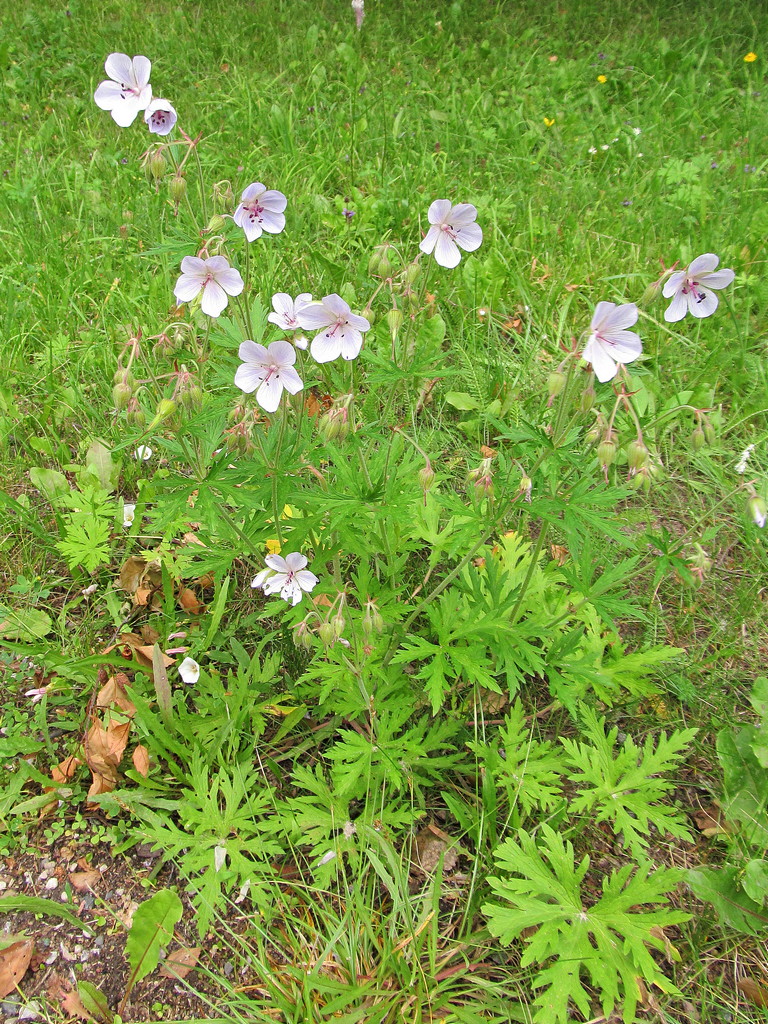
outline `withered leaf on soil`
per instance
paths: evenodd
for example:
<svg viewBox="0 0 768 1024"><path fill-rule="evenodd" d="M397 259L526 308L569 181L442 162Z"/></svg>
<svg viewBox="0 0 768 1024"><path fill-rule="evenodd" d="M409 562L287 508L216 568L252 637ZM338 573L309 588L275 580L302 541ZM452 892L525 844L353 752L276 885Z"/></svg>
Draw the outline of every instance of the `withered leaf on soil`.
<svg viewBox="0 0 768 1024"><path fill-rule="evenodd" d="M201 602L190 588L184 588L179 591L178 600L180 605L183 610L192 614L200 614L205 611L205 605Z"/></svg>
<svg viewBox="0 0 768 1024"><path fill-rule="evenodd" d="M134 716L136 712L135 706L128 698L125 687L131 683L125 673L118 673L109 678L106 683L100 690L97 696L96 704L98 708L105 709L113 706L117 707L130 717Z"/></svg>
<svg viewBox="0 0 768 1024"><path fill-rule="evenodd" d="M102 876L100 871L96 869L89 869L81 871L69 873L69 879L74 888L80 891L92 891L97 883L99 882Z"/></svg>
<svg viewBox="0 0 768 1024"><path fill-rule="evenodd" d="M142 776L147 777L149 770L149 756L147 748L140 744L134 750L132 756L133 763L135 768Z"/></svg>
<svg viewBox="0 0 768 1024"><path fill-rule="evenodd" d="M58 784L63 784L71 779L82 762L80 759L73 755L66 758L51 769L52 780Z"/></svg>
<svg viewBox="0 0 768 1024"><path fill-rule="evenodd" d="M173 952L168 955L159 971L161 977L184 979L197 964L201 951L200 947L184 947Z"/></svg>
<svg viewBox="0 0 768 1024"><path fill-rule="evenodd" d="M94 1020L92 1016L84 1007L76 989L70 988L69 984L60 975L54 974L48 982L47 993L51 999L59 1001L62 1007L69 1017L84 1020Z"/></svg>
<svg viewBox="0 0 768 1024"><path fill-rule="evenodd" d="M116 787L118 776L117 769L126 746L131 724L130 722L121 723L111 720L106 729L98 719L94 719L86 737L84 746L87 763L93 774L93 781L88 794L89 799L98 794L109 792Z"/></svg>
<svg viewBox="0 0 768 1024"><path fill-rule="evenodd" d="M143 638L134 633L122 633L116 643L105 649L103 653L108 655L111 651L126 645L133 653L138 663L144 668L152 669L153 648L153 644L147 644ZM175 663L174 659L169 657L163 653L162 657L166 668Z"/></svg>
<svg viewBox="0 0 768 1024"><path fill-rule="evenodd" d="M145 558L133 554L126 561L121 568L118 579L119 587L133 595L142 583L147 587L151 586L159 588L162 584L162 576L159 562L155 561L148 562Z"/></svg>
<svg viewBox="0 0 768 1024"><path fill-rule="evenodd" d="M29 966L34 948L33 940L23 940L13 943L0 951L0 998L3 998L15 990L25 974Z"/></svg>
<svg viewBox="0 0 768 1024"><path fill-rule="evenodd" d="M756 1006L764 1007L768 1007L768 988L756 982L750 978L746 977L737 980L736 985L741 994Z"/></svg>
<svg viewBox="0 0 768 1024"><path fill-rule="evenodd" d="M435 825L428 825L417 834L413 850L411 867L418 872L431 873L435 869L443 856L443 869L446 874L454 869L458 860L457 841Z"/></svg>

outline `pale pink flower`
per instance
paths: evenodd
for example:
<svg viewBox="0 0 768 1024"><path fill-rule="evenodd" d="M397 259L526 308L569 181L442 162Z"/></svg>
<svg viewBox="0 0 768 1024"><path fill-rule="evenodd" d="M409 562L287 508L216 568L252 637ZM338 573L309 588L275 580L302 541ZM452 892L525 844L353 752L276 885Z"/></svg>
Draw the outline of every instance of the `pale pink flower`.
<svg viewBox="0 0 768 1024"><path fill-rule="evenodd" d="M607 382L616 376L619 363L624 364L634 361L642 352L642 342L637 334L625 329L634 325L638 318L638 309L634 303L620 305L602 300L597 306L593 315L590 328L591 332L582 354L583 358L592 364L597 379L601 382Z"/></svg>
<svg viewBox="0 0 768 1024"><path fill-rule="evenodd" d="M312 302L312 296L308 293L300 293L294 301L288 293L275 293L272 298L272 304L274 312L269 313L267 320L286 331L294 332L301 329L298 317L300 310ZM294 346L305 350L308 344L307 339L302 335L297 335L292 338Z"/></svg>
<svg viewBox="0 0 768 1024"><path fill-rule="evenodd" d="M257 402L268 412L276 412L284 389L293 395L303 389L303 383L293 365L296 360L296 349L288 342L283 340L271 343L268 348L249 339L239 345L239 356L243 363L236 372L234 383L243 391L249 393L256 391Z"/></svg>
<svg viewBox="0 0 768 1024"><path fill-rule="evenodd" d="M170 102L161 98L154 98L145 109L144 118L150 132L163 136L168 135L176 124L177 114Z"/></svg>
<svg viewBox="0 0 768 1024"><path fill-rule="evenodd" d="M94 100L99 107L110 112L115 122L123 128L131 125L139 112L146 109L152 98L152 90L149 84L151 62L144 56L139 55L132 58L123 53L111 53L106 60L105 69L110 80L100 83L94 95Z"/></svg>
<svg viewBox="0 0 768 1024"><path fill-rule="evenodd" d="M672 298L672 302L665 312L664 317L667 322L677 322L683 319L688 311L696 318L709 317L717 309L719 301L712 289L721 289L731 284L736 276L732 269L716 269L719 263L719 257L711 253L706 253L694 259L686 269L672 274L664 284L662 293L665 298Z"/></svg>
<svg viewBox="0 0 768 1024"><path fill-rule="evenodd" d="M281 597L294 606L300 602L304 592L310 593L318 582L318 577L305 568L307 564L307 558L299 553L295 552L282 557L276 554L267 555L265 559L267 568L258 573L250 585L254 588L261 588L267 596L279 592Z"/></svg>
<svg viewBox="0 0 768 1024"><path fill-rule="evenodd" d="M299 324L302 329L320 331L311 342L310 353L317 362L323 363L333 360L340 356L347 361L356 358L361 349L363 341L362 332L370 331L370 322L365 318L351 312L350 306L336 293L332 293L321 300L302 307L297 313Z"/></svg>
<svg viewBox="0 0 768 1024"><path fill-rule="evenodd" d="M452 206L449 200L435 200L428 210L428 219L431 226L427 234L420 244L420 249L427 254L433 253L437 263L446 268L454 268L459 264L461 257L459 247L468 252L473 252L481 245L483 237L482 229L476 224L477 210L472 204L460 204Z"/></svg>
<svg viewBox="0 0 768 1024"><path fill-rule="evenodd" d="M285 226L284 211L287 205L287 199L282 192L275 190L268 190L264 184L256 182L249 185L242 193L241 200L233 216L234 222L244 230L248 243L260 237L263 231L276 234L282 232Z"/></svg>
<svg viewBox="0 0 768 1024"><path fill-rule="evenodd" d="M223 256L214 256L207 259L188 256L182 260L181 267L182 272L176 283L174 294L179 304L192 301L202 290L201 310L210 317L218 317L228 305L228 296L237 296L243 291L244 283L240 274Z"/></svg>

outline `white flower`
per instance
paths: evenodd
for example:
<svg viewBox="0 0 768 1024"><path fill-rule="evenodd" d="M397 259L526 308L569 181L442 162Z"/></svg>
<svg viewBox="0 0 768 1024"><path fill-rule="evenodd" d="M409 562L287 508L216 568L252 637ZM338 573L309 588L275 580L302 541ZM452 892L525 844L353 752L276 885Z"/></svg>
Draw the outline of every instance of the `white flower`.
<svg viewBox="0 0 768 1024"><path fill-rule="evenodd" d="M177 113L169 101L161 98L154 98L145 110L144 119L150 132L163 136L168 135L176 123L177 119Z"/></svg>
<svg viewBox="0 0 768 1024"><path fill-rule="evenodd" d="M318 302L314 302L297 310L297 317L301 328L305 330L318 330L319 332L312 341L310 351L314 359L320 363L331 361L341 355L346 361L356 358L363 344L362 332L370 331L370 322L365 318L351 312L350 307L338 294L332 293Z"/></svg>
<svg viewBox="0 0 768 1024"><path fill-rule="evenodd" d="M481 228L476 224L477 210L472 204L459 204L453 207L449 200L436 200L431 205L428 212L428 219L431 226L427 234L420 244L420 249L427 254L434 253L437 264L446 268L454 268L460 262L461 256L458 246L468 252L473 252L481 245L483 237Z"/></svg>
<svg viewBox="0 0 768 1024"><path fill-rule="evenodd" d="M639 136L643 130L638 127L634 127L633 126L632 131L635 136Z"/></svg>
<svg viewBox="0 0 768 1024"><path fill-rule="evenodd" d="M269 313L267 320L286 331L297 331L301 327L298 317L299 311L313 301L310 293L300 293L294 301L287 293L275 293L272 298L272 304L274 312ZM306 349L308 343L306 338L302 335L297 335L292 339L297 348Z"/></svg>
<svg viewBox="0 0 768 1024"><path fill-rule="evenodd" d="M149 446L141 445L135 450L134 455L135 458L140 461L148 461L152 457L153 451Z"/></svg>
<svg viewBox="0 0 768 1024"><path fill-rule="evenodd" d="M755 448L755 444L750 444L741 454L739 460L735 466L735 472L740 475L743 475L746 471L747 466L749 459L750 459Z"/></svg>
<svg viewBox="0 0 768 1024"><path fill-rule="evenodd" d="M748 501L748 506L750 514L756 526L761 529L765 527L768 515L768 506L762 498L754 494Z"/></svg>
<svg viewBox="0 0 768 1024"><path fill-rule="evenodd" d="M357 30L359 31L362 26L364 18L364 0L351 0L351 4L355 17Z"/></svg>
<svg viewBox="0 0 768 1024"><path fill-rule="evenodd" d="M664 285L662 294L666 298L672 298L672 302L665 312L664 317L667 322L679 322L689 311L695 318L704 318L714 313L717 308L719 300L711 289L721 289L731 284L735 277L735 272L730 269L716 270L720 258L710 252L695 258L686 269L672 274Z"/></svg>
<svg viewBox="0 0 768 1024"><path fill-rule="evenodd" d="M152 98L152 90L149 84L151 62L144 56L136 56L131 59L126 53L111 53L106 60L105 69L110 80L100 83L94 95L95 102L101 109L110 111L115 122L123 128L131 125L139 112L146 109Z"/></svg>
<svg viewBox="0 0 768 1024"><path fill-rule="evenodd" d="M218 317L226 307L228 302L227 295L236 296L243 291L244 283L240 274L223 256L214 256L204 260L198 257L187 256L182 260L181 267L182 272L176 283L174 294L179 304L193 300L202 291L201 310L210 317Z"/></svg>
<svg viewBox="0 0 768 1024"><path fill-rule="evenodd" d="M247 240L250 242L260 237L263 231L276 234L282 232L285 226L284 211L287 205L287 198L281 191L267 189L262 183L257 182L249 185L242 193L240 203L233 216L234 222L244 230Z"/></svg>
<svg viewBox="0 0 768 1024"><path fill-rule="evenodd" d="M178 670L183 682L190 685L197 683L200 675L200 667L198 663L190 657L186 657L179 666Z"/></svg>
<svg viewBox="0 0 768 1024"><path fill-rule="evenodd" d="M596 147L592 146L588 149L589 154L593 155L597 153L597 151Z"/></svg>
<svg viewBox="0 0 768 1024"><path fill-rule="evenodd" d="M606 382L614 378L618 370L618 363L630 363L642 353L642 344L638 335L625 329L634 325L638 318L638 309L634 303L620 305L602 300L596 307L590 326L591 332L582 354L583 358L592 364L595 374L600 382Z"/></svg>
<svg viewBox="0 0 768 1024"><path fill-rule="evenodd" d="M123 527L128 528L134 523L136 504L124 503L123 508Z"/></svg>
<svg viewBox="0 0 768 1024"><path fill-rule="evenodd" d="M93 583L81 591L82 595L86 597L90 597L92 595L97 591L98 587L98 583Z"/></svg>
<svg viewBox="0 0 768 1024"><path fill-rule="evenodd" d="M292 395L303 389L303 384L293 365L296 360L296 349L288 342L284 340L271 343L268 348L249 339L239 345L239 356L243 363L237 370L234 381L237 387L248 393L257 391L256 400L268 412L276 412L284 388Z"/></svg>
<svg viewBox="0 0 768 1024"><path fill-rule="evenodd" d="M299 553L295 552L283 557L276 554L267 555L265 559L267 568L258 573L250 585L254 588L261 588L267 596L279 592L283 599L295 606L302 598L304 592L310 593L318 582L318 578L310 571L306 570L307 558Z"/></svg>

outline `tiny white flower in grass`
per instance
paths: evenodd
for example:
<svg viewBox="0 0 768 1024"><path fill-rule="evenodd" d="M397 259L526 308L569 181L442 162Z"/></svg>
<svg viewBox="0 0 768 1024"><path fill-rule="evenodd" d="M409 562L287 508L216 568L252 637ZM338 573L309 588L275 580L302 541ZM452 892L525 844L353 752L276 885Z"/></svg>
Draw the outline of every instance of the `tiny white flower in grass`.
<svg viewBox="0 0 768 1024"><path fill-rule="evenodd" d="M475 223L477 216L477 209L472 204L460 204L452 206L449 200L435 200L428 210L428 219L431 226L427 234L420 244L420 249L428 255L433 253L437 263L446 268L454 268L459 264L461 257L459 247L468 252L473 252L481 245L483 237L481 228Z"/></svg>
<svg viewBox="0 0 768 1024"><path fill-rule="evenodd" d="M324 853L318 862L318 867L323 866L328 863L335 859L337 855L335 850L329 850L325 853Z"/></svg>
<svg viewBox="0 0 768 1024"><path fill-rule="evenodd" d="M602 383L613 379L618 371L618 363L624 364L634 361L642 352L642 342L637 334L626 329L636 323L639 316L637 306L633 303L620 305L602 300L596 307L590 326L590 334L581 357L592 364L597 379Z"/></svg>
<svg viewBox="0 0 768 1024"><path fill-rule="evenodd" d="M136 504L124 503L123 508L123 527L128 528L134 523Z"/></svg>
<svg viewBox="0 0 768 1024"><path fill-rule="evenodd" d="M181 263L181 274L176 283L174 294L179 304L193 300L202 291L201 310L210 317L218 317L228 305L228 296L237 296L243 291L244 283L240 274L223 256L214 256L207 259L197 257L185 256Z"/></svg>
<svg viewBox="0 0 768 1024"><path fill-rule="evenodd" d="M284 340L271 343L268 348L249 339L239 345L238 355L243 362L236 372L234 381L236 386L248 394L256 391L256 400L266 412L276 412L284 389L293 395L303 389L303 383L294 367L296 359L296 351L290 343Z"/></svg>
<svg viewBox="0 0 768 1024"><path fill-rule="evenodd" d="M741 454L739 460L735 466L735 472L740 475L743 475L746 471L748 462L755 448L755 444L750 444Z"/></svg>
<svg viewBox="0 0 768 1024"><path fill-rule="evenodd" d="M365 318L351 312L350 306L336 292L303 307L296 312L301 329L320 331L311 342L310 353L317 362L322 363L332 361L340 356L346 360L355 359L361 350L363 340L362 333L370 330L370 322Z"/></svg>
<svg viewBox="0 0 768 1024"><path fill-rule="evenodd" d="M272 304L274 312L270 313L267 318L269 322L287 331L298 331L301 327L298 316L300 310L312 302L312 297L310 293L300 293L294 301L288 293L275 293L272 298ZM306 349L308 344L307 339L302 335L297 335L292 339L297 348Z"/></svg>
<svg viewBox="0 0 768 1024"><path fill-rule="evenodd" d="M195 684L199 680L200 672L200 667L198 663L190 657L186 657L178 667L179 674L185 684Z"/></svg>
<svg viewBox="0 0 768 1024"><path fill-rule="evenodd" d="M250 585L254 588L261 588L267 596L279 592L281 597L294 606L300 602L304 592L310 593L318 582L318 577L306 568L308 558L295 551L283 557L277 554L267 555L265 559L267 568L258 573Z"/></svg>
<svg viewBox="0 0 768 1024"><path fill-rule="evenodd" d="M364 0L351 0L351 4L355 17L356 23L356 27L358 31L362 28L365 14L364 9Z"/></svg>
<svg viewBox="0 0 768 1024"><path fill-rule="evenodd" d="M665 298L671 298L672 302L665 312L664 317L667 322L679 322L689 311L695 318L704 318L710 316L718 308L719 301L712 289L722 289L731 284L736 276L732 269L717 270L720 258L710 252L695 258L686 269L672 274L664 284L662 293Z"/></svg>
<svg viewBox="0 0 768 1024"><path fill-rule="evenodd" d="M168 135L176 124L177 114L170 102L161 98L154 98L145 110L144 119L150 132L163 136Z"/></svg>
<svg viewBox="0 0 768 1024"><path fill-rule="evenodd" d="M597 153L597 148L593 146L590 146L588 150L589 154L594 155Z"/></svg>
<svg viewBox="0 0 768 1024"><path fill-rule="evenodd" d="M82 595L86 597L90 597L96 592L98 588L98 584L93 583L81 591Z"/></svg>
<svg viewBox="0 0 768 1024"><path fill-rule="evenodd" d="M250 242L260 237L263 231L276 234L282 232L285 226L284 211L287 205L287 198L281 191L267 189L265 185L258 181L249 185L241 195L241 200L233 216L234 222L244 230L247 240Z"/></svg>
<svg viewBox="0 0 768 1024"><path fill-rule="evenodd" d="M109 111L117 124L123 128L131 125L139 112L146 109L152 98L152 90L149 84L151 62L144 56L139 55L132 58L123 53L111 53L105 61L105 70L110 79L99 84L94 95L95 102L101 109Z"/></svg>
<svg viewBox="0 0 768 1024"><path fill-rule="evenodd" d="M152 457L153 451L149 446L141 445L135 450L134 455L135 458L140 461L148 461Z"/></svg>

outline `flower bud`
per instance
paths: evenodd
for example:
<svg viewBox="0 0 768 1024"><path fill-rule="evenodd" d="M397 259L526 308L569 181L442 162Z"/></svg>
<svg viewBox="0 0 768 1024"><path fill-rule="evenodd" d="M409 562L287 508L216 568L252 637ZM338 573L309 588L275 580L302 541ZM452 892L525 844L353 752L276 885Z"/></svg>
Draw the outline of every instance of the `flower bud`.
<svg viewBox="0 0 768 1024"><path fill-rule="evenodd" d="M750 516L758 528L764 528L766 524L766 517L768 514L768 506L763 498L755 495L749 499L747 507Z"/></svg>
<svg viewBox="0 0 768 1024"><path fill-rule="evenodd" d="M203 397L203 392L199 385L193 383L185 389L179 393L179 402L186 411L194 413L200 411L202 407Z"/></svg>
<svg viewBox="0 0 768 1024"><path fill-rule="evenodd" d="M113 386L112 394L114 406L119 411L126 410L133 395L132 389L130 385L126 383L118 383Z"/></svg>
<svg viewBox="0 0 768 1024"><path fill-rule="evenodd" d="M597 454L600 465L605 469L615 461L616 451L616 445L614 441L605 438L598 446Z"/></svg>
<svg viewBox="0 0 768 1024"><path fill-rule="evenodd" d="M403 322L403 313L398 309L392 309L387 312L386 317L387 323L389 327L392 338L394 340Z"/></svg>
<svg viewBox="0 0 768 1024"><path fill-rule="evenodd" d="M433 485L435 478L435 473L431 466L431 462L428 459L426 465L418 472L418 479L420 486L424 492L427 492Z"/></svg>
<svg viewBox="0 0 768 1024"><path fill-rule="evenodd" d="M302 620L293 628L293 641L295 646L299 648L303 648L307 650L312 650L313 645L308 626L306 620Z"/></svg>
<svg viewBox="0 0 768 1024"><path fill-rule="evenodd" d="M136 400L132 399L127 409L126 414L127 422L131 425L142 429L146 423L146 416Z"/></svg>
<svg viewBox="0 0 768 1024"><path fill-rule="evenodd" d="M406 282L410 285L414 284L420 275L421 273L421 268L420 264L414 262L409 264L405 269L403 275Z"/></svg>
<svg viewBox="0 0 768 1024"><path fill-rule="evenodd" d="M163 177L167 169L167 162L162 152L157 150L150 159L149 164L149 170L152 177L156 180L158 180Z"/></svg>
<svg viewBox="0 0 768 1024"><path fill-rule="evenodd" d="M638 304L643 308L647 308L657 301L662 289L662 281L660 280L654 282L647 286Z"/></svg>
<svg viewBox="0 0 768 1024"><path fill-rule="evenodd" d="M707 419L703 424L703 428L707 444L712 445L716 439L716 433L711 421Z"/></svg>
<svg viewBox="0 0 768 1024"><path fill-rule="evenodd" d="M332 623L325 621L318 628L318 633L323 644L327 647L331 647L337 638Z"/></svg>
<svg viewBox="0 0 768 1024"><path fill-rule="evenodd" d="M706 437L704 431L698 424L693 431L691 437L691 443L694 450L697 451L703 448L706 444Z"/></svg>
<svg viewBox="0 0 768 1024"><path fill-rule="evenodd" d="M170 399L162 399L158 404L156 412L156 417L161 420L167 419L175 413L177 408L177 403Z"/></svg>
<svg viewBox="0 0 768 1024"><path fill-rule="evenodd" d="M596 397L596 392L591 378L589 385L585 388L580 397L579 404L580 413L587 413L593 408Z"/></svg>
<svg viewBox="0 0 768 1024"><path fill-rule="evenodd" d="M565 386L567 378L562 371L558 370L550 373L547 382L548 392L551 397L556 397L561 394Z"/></svg>
<svg viewBox="0 0 768 1024"><path fill-rule="evenodd" d="M136 383L132 373L128 370L118 369L113 376L113 384L127 384L130 388Z"/></svg>
<svg viewBox="0 0 768 1024"><path fill-rule="evenodd" d="M171 198L177 203L181 202L185 196L187 191L187 184L186 179L177 173L172 179L169 186Z"/></svg>
<svg viewBox="0 0 768 1024"><path fill-rule="evenodd" d="M391 246L387 243L383 243L375 248L369 260L368 269L368 273L373 276L379 276L386 278L390 276L392 272L392 265L388 255Z"/></svg>
<svg viewBox="0 0 768 1024"><path fill-rule="evenodd" d="M634 472L640 470L647 464L649 456L648 450L642 441L638 440L633 440L628 444L626 449L627 461L629 468Z"/></svg>
<svg viewBox="0 0 768 1024"><path fill-rule="evenodd" d="M340 612L333 617L332 622L333 632L336 639L340 638L343 634L346 625L346 621Z"/></svg>
<svg viewBox="0 0 768 1024"><path fill-rule="evenodd" d="M712 560L699 543L694 543L694 553L689 560L689 564L702 576L711 569L713 564Z"/></svg>
<svg viewBox="0 0 768 1024"><path fill-rule="evenodd" d="M214 214L210 219L206 230L208 233L217 234L221 233L224 229L226 225L224 217L218 214Z"/></svg>

